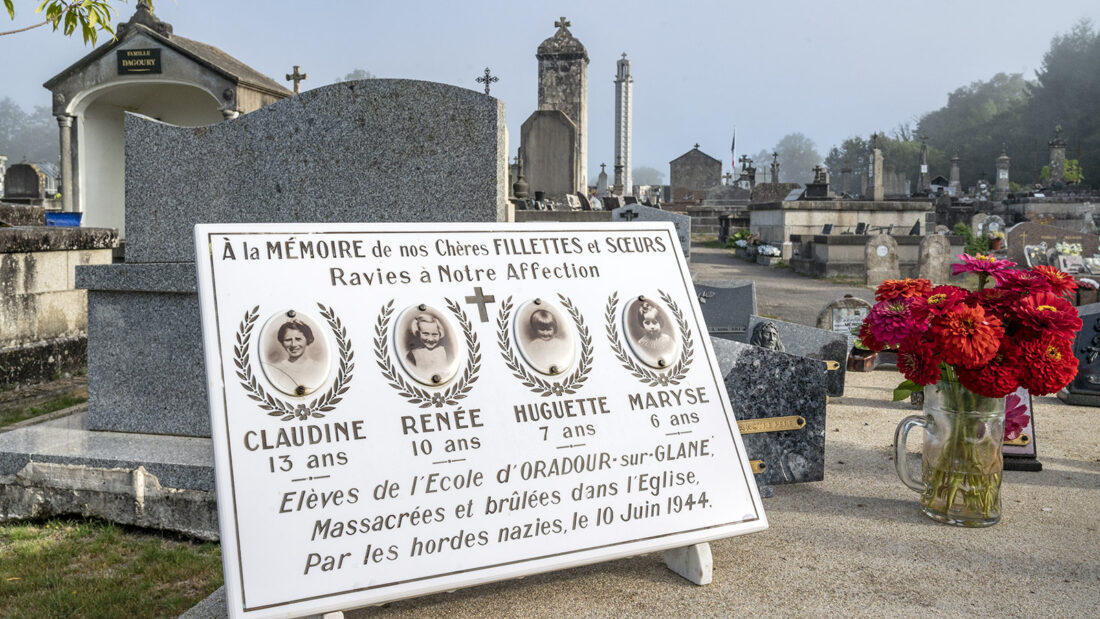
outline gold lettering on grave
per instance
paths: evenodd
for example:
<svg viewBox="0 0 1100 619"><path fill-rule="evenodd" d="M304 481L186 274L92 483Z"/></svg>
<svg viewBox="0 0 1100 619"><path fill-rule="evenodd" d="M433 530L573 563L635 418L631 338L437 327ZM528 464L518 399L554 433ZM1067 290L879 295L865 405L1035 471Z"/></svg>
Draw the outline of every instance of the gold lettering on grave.
<svg viewBox="0 0 1100 619"><path fill-rule="evenodd" d="M749 463L750 467L754 474L760 474L767 470L767 465L761 460L751 460Z"/></svg>
<svg viewBox="0 0 1100 619"><path fill-rule="evenodd" d="M1008 440L1004 440L1004 445L1009 446L1027 446L1030 442L1030 436L1022 434L1015 439Z"/></svg>
<svg viewBox="0 0 1100 619"><path fill-rule="evenodd" d="M806 421L803 416L785 416L779 417L745 420L738 421L739 430L742 435L748 434L765 433L785 431L799 430L805 427Z"/></svg>

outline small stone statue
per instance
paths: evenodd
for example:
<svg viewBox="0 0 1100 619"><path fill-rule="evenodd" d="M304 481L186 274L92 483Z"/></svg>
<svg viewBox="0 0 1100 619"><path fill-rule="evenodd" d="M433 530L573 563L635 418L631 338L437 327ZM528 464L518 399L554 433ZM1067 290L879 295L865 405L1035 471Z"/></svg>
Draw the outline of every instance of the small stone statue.
<svg viewBox="0 0 1100 619"><path fill-rule="evenodd" d="M780 352L785 352L785 348L780 339L777 327L774 322L769 321L765 321L758 324L754 330L749 343L763 348Z"/></svg>

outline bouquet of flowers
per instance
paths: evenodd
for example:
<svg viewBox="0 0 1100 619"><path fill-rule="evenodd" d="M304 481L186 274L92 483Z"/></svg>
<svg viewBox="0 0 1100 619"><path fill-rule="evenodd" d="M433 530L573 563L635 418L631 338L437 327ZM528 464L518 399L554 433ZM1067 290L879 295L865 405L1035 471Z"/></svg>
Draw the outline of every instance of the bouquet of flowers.
<svg viewBox="0 0 1100 619"><path fill-rule="evenodd" d="M984 255L960 255L961 263L953 265L953 274L977 273L977 291L950 285L933 286L927 279L887 280L876 291L877 302L861 326L859 336L865 346L873 350L897 347L897 367L906 379L894 391L895 402L928 385L937 385L935 396L945 409L960 413L999 412L999 400L1022 386L1035 395L1051 394L1064 388L1075 378L1079 364L1073 353L1073 341L1082 324L1075 307L1065 298L1074 294L1078 285L1071 276L1048 265L1020 271L1013 262ZM921 502L935 510L951 510L959 498L970 512L988 518L992 511L999 510L1000 450L982 446L988 431L965 413L953 416L945 444L933 463L926 461L925 493ZM1027 425L1026 407L1012 401L1003 427L1011 440Z"/></svg>
<svg viewBox="0 0 1100 619"><path fill-rule="evenodd" d="M734 243L736 247L741 248L743 249L748 247L748 241L745 239L737 239Z"/></svg>
<svg viewBox="0 0 1100 619"><path fill-rule="evenodd" d="M781 250L777 247L765 244L761 245L757 248L757 254L770 257L777 257L781 255Z"/></svg>
<svg viewBox="0 0 1100 619"><path fill-rule="evenodd" d="M1055 249L1060 253L1066 255L1081 255L1083 250L1082 244L1077 243L1060 242L1055 244Z"/></svg>

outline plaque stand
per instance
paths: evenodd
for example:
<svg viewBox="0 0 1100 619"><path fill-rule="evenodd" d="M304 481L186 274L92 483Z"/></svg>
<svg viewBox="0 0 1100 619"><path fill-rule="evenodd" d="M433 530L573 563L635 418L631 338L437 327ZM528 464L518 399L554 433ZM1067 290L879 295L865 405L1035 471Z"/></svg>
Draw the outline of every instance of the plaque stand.
<svg viewBox="0 0 1100 619"><path fill-rule="evenodd" d="M706 542L690 546L667 550L663 552L663 557L667 567L679 575L697 585L706 585L711 583L713 571L713 559L710 544Z"/></svg>

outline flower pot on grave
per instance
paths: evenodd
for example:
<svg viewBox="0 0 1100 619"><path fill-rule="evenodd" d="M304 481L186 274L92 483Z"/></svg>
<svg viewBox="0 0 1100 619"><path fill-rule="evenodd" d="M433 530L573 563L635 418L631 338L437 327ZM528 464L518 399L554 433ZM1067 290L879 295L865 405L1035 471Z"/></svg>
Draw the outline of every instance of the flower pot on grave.
<svg viewBox="0 0 1100 619"><path fill-rule="evenodd" d="M777 264L781 259L781 257L772 256L758 255L755 261L759 264L767 266L773 266Z"/></svg>
<svg viewBox="0 0 1100 619"><path fill-rule="evenodd" d="M874 367L877 355L875 351L853 347L848 357L848 370L858 372L871 372Z"/></svg>
<svg viewBox="0 0 1100 619"><path fill-rule="evenodd" d="M1096 303L1100 300L1100 291L1087 289L1078 289L1077 294L1077 301L1076 305L1080 306L1089 304Z"/></svg>
<svg viewBox="0 0 1100 619"><path fill-rule="evenodd" d="M991 251L996 251L1001 249L1003 241L1001 238L992 238L989 242Z"/></svg>

